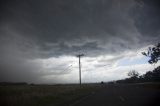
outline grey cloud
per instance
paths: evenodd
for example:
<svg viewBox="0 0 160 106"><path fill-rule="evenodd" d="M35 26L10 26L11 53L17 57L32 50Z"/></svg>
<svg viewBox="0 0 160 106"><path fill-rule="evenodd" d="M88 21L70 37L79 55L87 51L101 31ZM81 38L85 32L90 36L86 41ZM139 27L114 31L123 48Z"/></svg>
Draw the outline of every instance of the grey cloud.
<svg viewBox="0 0 160 106"><path fill-rule="evenodd" d="M151 0L139 0L141 1L137 1L139 5L135 6L130 13L134 20L134 23L137 28L137 30L144 36L141 36L141 40L145 40L144 41L149 43L156 44L158 41L159 43L160 33L160 20L159 22L160 16L160 4L159 0L149 1ZM143 41L142 42L143 44Z"/></svg>
<svg viewBox="0 0 160 106"><path fill-rule="evenodd" d="M116 38L120 35L122 39L128 37L126 33L126 29L132 32L132 25L128 16L127 17L128 10L132 7L132 3L130 4L127 0L124 2L118 2L109 0L107 1L92 1L88 0L84 1L78 1L76 2L71 0L66 2L62 0L58 1L48 1L44 2L40 1L25 1L21 0L11 4L10 3L5 7L10 6L9 8L5 8L6 10L3 17L7 17L1 22L8 25L13 30L19 34L28 38L33 39L37 46L40 46L42 52L55 47L43 46L47 43L51 43L70 42L79 39L78 41L82 43L82 45L86 45L89 41L84 40L87 38L96 40L101 43L103 41L106 45L108 41L109 42L113 42L112 35ZM60 53L54 53L57 55L65 54L68 52L68 48L61 45L57 46L64 51ZM54 55L53 53L50 53L50 56ZM112 47L108 48L112 51ZM57 51L54 48L53 51ZM73 51L75 49L73 46Z"/></svg>
<svg viewBox="0 0 160 106"><path fill-rule="evenodd" d="M98 60L99 63L106 65L111 64L112 65L116 62L126 56L124 55L126 54L120 54L120 55L112 57L112 58L107 59L105 58Z"/></svg>
<svg viewBox="0 0 160 106"><path fill-rule="evenodd" d="M0 75L6 76L6 78L2 77L1 76L1 80L8 79L11 75L9 75L9 70L12 69L6 66L14 66L15 73L13 74L14 78L16 77L16 73L20 73L19 77L25 75L20 71L15 70L23 70L22 67L24 67L24 71L31 77L24 77L24 79L39 79L42 75L37 75L39 71L35 72L34 70L40 70L33 65L26 62L28 60L40 59L44 59L54 57L58 57L64 55L70 55L74 56L78 53L85 53L86 57L94 57L102 55L111 54L115 56L115 58L108 61L115 61L123 57L118 56L129 50L132 51L145 46L151 43L155 43L159 41L160 27L159 2L157 1L141 0L140 2L135 0L125 0L121 1L117 0L73 0L29 0L16 0L14 1L8 0L0 2L0 10L1 14L0 19L0 55L1 61L0 70L2 70ZM15 61L18 61L19 64L16 64ZM27 66L31 66L31 68L27 68Z"/></svg>

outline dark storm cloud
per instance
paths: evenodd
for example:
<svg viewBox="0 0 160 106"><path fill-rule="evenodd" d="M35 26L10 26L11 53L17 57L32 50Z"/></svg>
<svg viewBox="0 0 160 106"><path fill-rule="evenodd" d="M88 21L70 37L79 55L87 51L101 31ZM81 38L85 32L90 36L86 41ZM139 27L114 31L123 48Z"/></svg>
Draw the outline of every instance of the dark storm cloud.
<svg viewBox="0 0 160 106"><path fill-rule="evenodd" d="M133 8L131 13L133 18L135 22L135 27L136 25L137 29L143 36L142 36L144 40L148 40L149 43L155 43L159 42L160 32L160 19L159 21L160 17L160 1L158 0L139 0L139 1L137 0L137 3L140 5L137 5Z"/></svg>
<svg viewBox="0 0 160 106"><path fill-rule="evenodd" d="M28 39L32 39L35 44L34 46L37 46L39 55L42 53L43 58L43 52L49 50L52 52L45 55L49 57L51 56L65 54L74 51L76 46L77 45L73 45L78 42L81 43L81 48L94 40L96 40L94 45L101 43L103 45L112 42L112 40L116 39L120 36L121 39L127 39L132 43L136 43L132 39L128 39L128 36L126 33L126 29L130 32L134 32L132 29L132 24L127 14L133 4L126 0L125 2L114 1L108 0L109 1L100 0L102 1L97 0L93 2L93 1L89 0L81 1L75 1L71 0L67 1L61 0L45 1L47 2L41 1L33 1L20 0L6 3L2 11L3 15L0 17L4 20L1 20L2 25L1 27L5 29L4 33L8 32L13 30L15 33ZM72 46L71 49L66 46L60 45L63 43L68 43ZM57 44L58 47L48 46L47 43L52 43ZM96 50L98 47L91 50L89 45L89 48L84 47L83 49L90 50L88 51ZM112 53L112 47L108 47L110 48ZM60 48L55 50L52 48ZM3 34L5 35L11 36L7 34ZM58 51L55 53L52 51ZM98 56L98 53L94 54ZM116 52L116 49L113 51Z"/></svg>
<svg viewBox="0 0 160 106"><path fill-rule="evenodd" d="M59 0L4 0L0 2L0 49L0 66L2 75L1 80L9 79L9 77L13 76L13 79L19 76L19 79L31 79L31 80L40 78L41 74L38 74L39 71L35 72L34 70L40 70L32 64L27 61L42 58L44 59L54 57L58 57L64 55L70 55L74 56L79 53L85 53L87 57L98 56L107 54L111 54L116 56L115 60L119 59L117 55L127 50L132 50L140 48L147 45L151 43L155 43L159 41L160 30L160 23L159 4L158 0L149 1L149 0L136 1L132 0L122 0L124 1L116 0ZM15 70L12 75L8 74L11 69ZM26 72L20 71L22 70ZM27 75L26 77L23 76Z"/></svg>

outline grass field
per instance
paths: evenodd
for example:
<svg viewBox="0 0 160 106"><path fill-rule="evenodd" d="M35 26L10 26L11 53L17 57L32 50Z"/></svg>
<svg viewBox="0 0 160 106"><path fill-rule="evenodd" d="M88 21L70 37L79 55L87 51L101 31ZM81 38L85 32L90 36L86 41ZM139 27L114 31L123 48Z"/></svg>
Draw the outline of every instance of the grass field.
<svg viewBox="0 0 160 106"><path fill-rule="evenodd" d="M11 85L13 86L0 86L0 105L3 106L59 106L68 105L75 101L92 93L93 92L94 92L100 88L99 85L95 86L91 85L82 85L81 87L78 85L35 85L33 86L29 85L21 86L23 85L15 86Z"/></svg>
<svg viewBox="0 0 160 106"><path fill-rule="evenodd" d="M160 84L156 84L149 83L145 84L102 84L104 85L96 84L86 84L81 86L81 87L78 85L16 85L4 86L0 86L0 106L68 106L81 99L89 95L100 92L105 90L106 94L106 99L107 97L107 95L114 90L125 95L129 94L130 92L127 93L127 91L132 90L135 92L135 96L136 95L140 94L138 93L141 89L142 88L145 90L143 94L144 94L145 96L148 91L155 92L156 90L156 92L160 90ZM112 96L113 96L112 94L109 98ZM142 96L144 95L139 95ZM137 88L138 86L138 90Z"/></svg>

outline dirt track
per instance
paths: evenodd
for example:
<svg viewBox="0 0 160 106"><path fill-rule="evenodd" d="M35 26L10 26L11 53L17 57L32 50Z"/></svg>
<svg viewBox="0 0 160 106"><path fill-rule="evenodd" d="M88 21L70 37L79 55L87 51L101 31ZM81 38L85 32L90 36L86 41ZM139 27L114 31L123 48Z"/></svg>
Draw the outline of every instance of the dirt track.
<svg viewBox="0 0 160 106"><path fill-rule="evenodd" d="M118 84L114 85L103 85L102 89L100 91L96 92L94 92L90 95L81 99L81 100L76 101L75 103L71 104L71 106L160 106L160 91L159 87L150 85L148 86L147 84L147 86L143 84L130 84L126 85L122 84Z"/></svg>

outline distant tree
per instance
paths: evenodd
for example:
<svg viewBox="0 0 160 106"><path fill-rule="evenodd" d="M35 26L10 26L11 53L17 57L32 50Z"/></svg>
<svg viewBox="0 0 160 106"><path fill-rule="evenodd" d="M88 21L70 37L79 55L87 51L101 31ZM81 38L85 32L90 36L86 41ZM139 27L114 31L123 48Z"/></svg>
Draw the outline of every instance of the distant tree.
<svg viewBox="0 0 160 106"><path fill-rule="evenodd" d="M152 47L149 47L147 52L142 52L142 54L148 57L150 57L150 60L148 62L151 64L159 62L157 61L160 60L160 43L158 43L158 44Z"/></svg>
<svg viewBox="0 0 160 106"><path fill-rule="evenodd" d="M154 71L149 71L144 74L143 77L144 81L149 82L147 81L151 82L155 82L160 81L160 66L158 66L158 67L153 70Z"/></svg>
<svg viewBox="0 0 160 106"><path fill-rule="evenodd" d="M132 70L128 72L128 76L130 76L132 78L138 78L139 74L137 71L133 70Z"/></svg>
<svg viewBox="0 0 160 106"><path fill-rule="evenodd" d="M145 73L144 76L145 80L147 81L151 81L153 77L153 72L151 71L149 71Z"/></svg>

